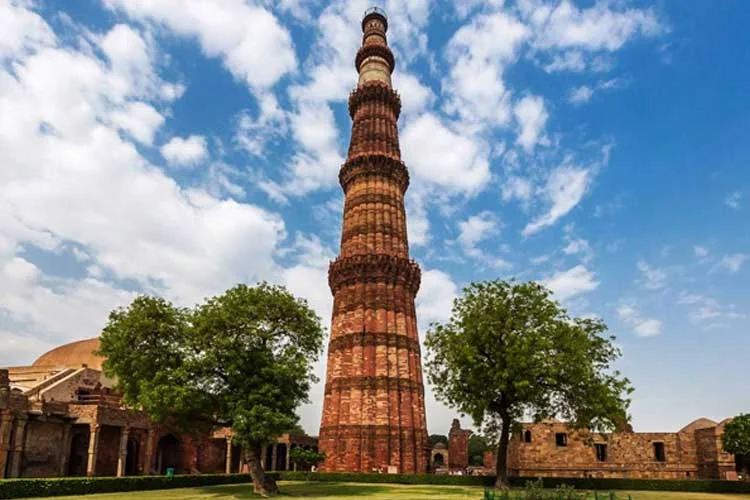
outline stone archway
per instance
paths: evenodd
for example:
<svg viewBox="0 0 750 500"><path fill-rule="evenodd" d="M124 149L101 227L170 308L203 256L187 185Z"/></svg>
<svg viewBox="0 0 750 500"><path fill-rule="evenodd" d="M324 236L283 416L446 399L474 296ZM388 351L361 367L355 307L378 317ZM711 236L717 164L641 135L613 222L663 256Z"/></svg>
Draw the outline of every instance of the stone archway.
<svg viewBox="0 0 750 500"><path fill-rule="evenodd" d="M182 472L182 452L179 440L171 434L167 434L159 440L157 448L157 459L156 464L158 473L164 475L168 469L172 468L176 474Z"/></svg>
<svg viewBox="0 0 750 500"><path fill-rule="evenodd" d="M135 437L129 437L127 444L127 452L125 464L125 476L139 475L138 465L139 466L140 443Z"/></svg>
<svg viewBox="0 0 750 500"><path fill-rule="evenodd" d="M85 476L87 472L89 439L89 427L87 425L75 430L71 439L67 476Z"/></svg>
<svg viewBox="0 0 750 500"><path fill-rule="evenodd" d="M444 456L440 453L436 453L433 457L433 463L435 467L441 467L445 465L445 460Z"/></svg>

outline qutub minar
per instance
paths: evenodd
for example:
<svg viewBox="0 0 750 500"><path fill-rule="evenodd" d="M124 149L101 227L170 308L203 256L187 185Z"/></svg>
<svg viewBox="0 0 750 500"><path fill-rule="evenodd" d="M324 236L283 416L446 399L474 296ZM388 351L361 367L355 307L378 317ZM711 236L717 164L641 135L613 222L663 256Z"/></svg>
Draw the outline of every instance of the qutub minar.
<svg viewBox="0 0 750 500"><path fill-rule="evenodd" d="M428 448L421 357L415 310L415 297L420 285L420 268L409 258L404 200L410 176L400 156L397 122L401 107L399 95L392 89L391 78L395 62L386 37L388 22L383 10L370 8L362 20L363 41L354 61L359 75L357 87L349 97L349 113L353 121L348 157L338 175L345 197L340 255L329 267L329 283L334 299L319 447L327 456L320 470L370 472L375 469L405 473L427 472Z"/></svg>

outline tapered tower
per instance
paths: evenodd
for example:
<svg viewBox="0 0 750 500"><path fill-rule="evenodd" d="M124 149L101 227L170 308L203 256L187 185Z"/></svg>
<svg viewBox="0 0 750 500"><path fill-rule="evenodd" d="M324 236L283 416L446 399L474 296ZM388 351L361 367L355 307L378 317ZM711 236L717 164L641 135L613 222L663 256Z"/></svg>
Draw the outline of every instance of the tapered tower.
<svg viewBox="0 0 750 500"><path fill-rule="evenodd" d="M366 11L362 23L363 41L354 61L360 80L349 98L349 113L353 121L348 157L338 175L345 197L340 255L329 267L329 283L334 299L322 420L319 438L319 449L327 454L321 471L370 471L389 468L404 473L427 472L427 438L421 357L415 310L415 297L420 284L420 268L409 258L404 201L409 175L400 155L397 121L400 111L400 98L391 86L391 75L395 65L394 57L386 42L387 18L383 10L373 8Z"/></svg>

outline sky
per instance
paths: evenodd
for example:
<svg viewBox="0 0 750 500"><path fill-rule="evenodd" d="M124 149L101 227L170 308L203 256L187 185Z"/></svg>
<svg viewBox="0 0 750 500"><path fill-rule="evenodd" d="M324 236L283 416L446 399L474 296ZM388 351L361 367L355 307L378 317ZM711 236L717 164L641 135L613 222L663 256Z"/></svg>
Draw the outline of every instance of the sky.
<svg viewBox="0 0 750 500"><path fill-rule="evenodd" d="M617 366L635 385L631 413L636 431L675 431L698 417L722 419L750 409L746 380L750 357L750 140L750 29L750 12L745 1L509 0L383 0L389 19L389 42L397 58L394 82L404 104L399 124L402 155L412 177L406 201L410 250L423 269L417 308L421 336L431 323L449 319L452 301L470 281L514 278L544 282L572 315L603 317L624 353ZM350 125L345 103L357 77L354 63L366 1L239 0L0 0L0 366L26 365L55 345L98 335L111 309L128 304L139 292L163 296L187 307L241 282L274 281L308 300L328 328L332 303L326 268L338 252L343 196L336 177L348 148ZM427 386L428 432L445 434L457 413L436 401ZM318 383L300 412L303 428L317 435L323 387ZM322 379L326 368L321 360L315 370Z"/></svg>

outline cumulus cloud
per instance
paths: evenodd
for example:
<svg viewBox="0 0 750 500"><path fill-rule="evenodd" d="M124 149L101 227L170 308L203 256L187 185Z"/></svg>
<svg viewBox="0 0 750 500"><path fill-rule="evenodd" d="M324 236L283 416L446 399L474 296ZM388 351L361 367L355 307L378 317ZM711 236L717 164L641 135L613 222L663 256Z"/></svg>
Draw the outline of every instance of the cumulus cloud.
<svg viewBox="0 0 750 500"><path fill-rule="evenodd" d="M443 271L436 269L430 269L422 271L422 280L419 292L416 299L417 315L420 325L420 329L423 333L431 322L445 322L450 318L453 301L458 295L458 288L450 275Z"/></svg>
<svg viewBox="0 0 750 500"><path fill-rule="evenodd" d="M632 327L635 334L640 337L649 337L659 335L662 329L662 322L656 319L643 317L640 312L635 306L627 304L622 304L617 309L618 316L627 324Z"/></svg>
<svg viewBox="0 0 750 500"><path fill-rule="evenodd" d="M207 159L208 153L206 141L205 137L197 135L192 135L186 138L174 137L160 148L161 154L170 165L179 167L194 166Z"/></svg>
<svg viewBox="0 0 750 500"><path fill-rule="evenodd" d="M532 184L529 180L519 176L511 175L507 179L503 184L501 190L501 196L504 202L510 201L516 199L522 202L527 202L531 199L533 192L533 188Z"/></svg>
<svg viewBox="0 0 750 500"><path fill-rule="evenodd" d="M134 19L151 21L181 36L197 38L206 56L220 58L227 69L236 77L255 89L269 88L283 76L296 68L296 56L289 32L270 11L260 6L252 5L240 0L226 0L219 2L204 0L103 0L104 4L113 9L121 11Z"/></svg>
<svg viewBox="0 0 750 500"><path fill-rule="evenodd" d="M541 281L554 293L556 299L563 301L594 290L598 288L599 284L594 273L586 268L584 265L578 265L570 269L558 272L552 276Z"/></svg>
<svg viewBox="0 0 750 500"><path fill-rule="evenodd" d="M13 72L6 66L0 67L0 152L0 264L3 274L0 285L0 330L13 330L44 345L98 334L110 309L128 302L134 290L163 295L184 304L190 304L238 282L274 277L280 271L273 256L286 236L284 221L277 215L262 208L211 195L207 190L183 187L142 156L131 140L148 143L161 120L151 111L156 104L177 96L180 86L163 81L157 76L148 40L135 30L117 25L108 33L90 35L102 42L103 58L85 48L41 44L30 50L28 44L15 44ZM83 276L71 277L40 270L23 253L24 247L35 247L38 251L65 254L80 262ZM165 97L164 86L174 90Z"/></svg>
<svg viewBox="0 0 750 500"><path fill-rule="evenodd" d="M571 89L568 100L573 104L577 105L589 102L594 92L592 88L588 86L585 85Z"/></svg>
<svg viewBox="0 0 750 500"><path fill-rule="evenodd" d="M407 125L401 134L403 156L413 175L424 183L438 186L445 190L457 193L472 194L482 190L490 179L490 173L488 156L481 143L468 136L457 133L450 129L433 113L425 113Z"/></svg>
<svg viewBox="0 0 750 500"><path fill-rule="evenodd" d="M544 197L549 205L547 212L527 224L522 232L524 236L529 236L548 226L552 225L559 219L572 210L581 200L588 190L591 180L591 172L586 169L568 166L563 166L552 171L542 192Z"/></svg>
<svg viewBox="0 0 750 500"><path fill-rule="evenodd" d="M742 197L740 192L736 191L730 194L724 199L724 204L729 207L736 210L740 208L740 202Z"/></svg>
<svg viewBox="0 0 750 500"><path fill-rule="evenodd" d="M528 152L532 152L536 144L540 142L544 142L543 137L544 128L549 116L545 108L544 99L538 96L526 96L519 101L514 107L513 113L519 125L520 129L516 142L520 145Z"/></svg>
<svg viewBox="0 0 750 500"><path fill-rule="evenodd" d="M637 268L641 274L641 279L637 280L646 288L652 290L662 289L666 284L667 273L663 269L651 267L644 260L639 260L637 263Z"/></svg>
<svg viewBox="0 0 750 500"><path fill-rule="evenodd" d="M743 265L750 257L748 254L737 253L723 256L721 260L717 263L718 268L734 273L739 272Z"/></svg>

